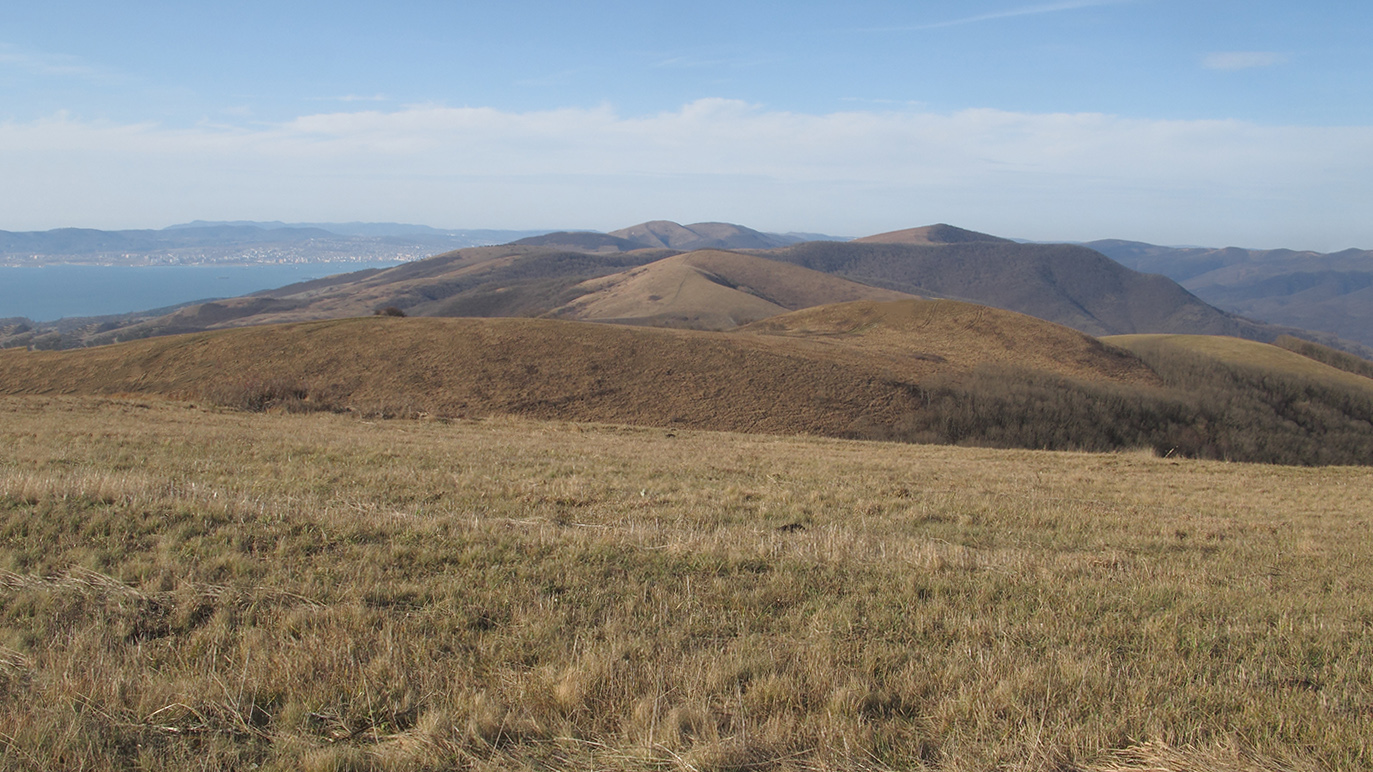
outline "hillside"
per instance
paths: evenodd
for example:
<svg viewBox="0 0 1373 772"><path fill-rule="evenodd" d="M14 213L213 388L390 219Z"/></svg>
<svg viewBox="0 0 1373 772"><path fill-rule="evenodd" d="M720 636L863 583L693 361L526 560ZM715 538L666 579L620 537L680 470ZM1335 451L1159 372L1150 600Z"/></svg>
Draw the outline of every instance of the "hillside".
<svg viewBox="0 0 1373 772"><path fill-rule="evenodd" d="M1282 325L1326 332L1373 347L1373 252L1352 249L1330 254L1276 250L1176 248L1126 241L1099 241L1087 245L1136 270L1167 275L1210 304L1245 316Z"/></svg>
<svg viewBox="0 0 1373 772"><path fill-rule="evenodd" d="M0 397L0 716L3 770L159 770L694 772L987 772L1304 772L1372 769L1373 543L1367 536L1373 477L1363 468L1308 469L1166 459L1143 453L1081 454L923 446L520 420L376 421L337 415L256 414L139 398Z"/></svg>
<svg viewBox="0 0 1373 772"><path fill-rule="evenodd" d="M1123 361L1083 335L1019 316L960 304L905 301L895 304L860 303L830 308L831 332L796 336L792 328L814 317L803 316L748 333L728 334L524 319L393 319L370 317L169 337L66 352L0 351L0 393L145 393L199 400L231 386L243 393L287 387L304 392L317 406L452 416L513 415L541 418L760 432L847 435L859 426L890 425L918 408L918 381L940 374L966 373L986 364L1039 367L1064 376L1133 383L1153 377L1143 365ZM225 370L233 362L233 367L237 374L226 383Z"/></svg>
<svg viewBox="0 0 1373 772"><path fill-rule="evenodd" d="M858 282L923 296L954 298L1028 314L1095 335L1142 333L1170 333L1228 335L1266 342L1288 333L1372 357L1373 350L1328 335L1251 321L1212 307L1167 277L1136 272L1089 248L1074 245L1027 244L999 241L973 241L931 244L857 242L845 243L810 242L767 253L770 258L841 276Z"/></svg>
<svg viewBox="0 0 1373 772"><path fill-rule="evenodd" d="M785 312L821 305L859 300L893 300L912 297L903 293L867 286L819 272L750 255L712 250L702 250L672 257L623 272L583 282L573 289L586 292L568 304L547 313L550 317L687 328L725 330Z"/></svg>
<svg viewBox="0 0 1373 772"><path fill-rule="evenodd" d="M1259 370L1281 376L1305 378L1324 384L1373 391L1373 378L1344 370L1305 355L1278 346L1222 336L1178 335L1123 335L1106 337L1102 341L1142 355L1188 354L1211 359L1224 364Z"/></svg>
<svg viewBox="0 0 1373 772"><path fill-rule="evenodd" d="M507 415L571 421L1049 449L1110 450L1145 448L1188 456L1294 464L1369 464L1373 452L1373 382L1337 369L1338 378L1144 347L1134 354L1064 327L1010 312L948 300L841 303L782 314L729 333L527 319L437 319L370 317L234 329L61 352L0 351L0 394L148 394L249 409L328 410L379 416L473 417ZM1298 354L1251 342L1289 358Z"/></svg>

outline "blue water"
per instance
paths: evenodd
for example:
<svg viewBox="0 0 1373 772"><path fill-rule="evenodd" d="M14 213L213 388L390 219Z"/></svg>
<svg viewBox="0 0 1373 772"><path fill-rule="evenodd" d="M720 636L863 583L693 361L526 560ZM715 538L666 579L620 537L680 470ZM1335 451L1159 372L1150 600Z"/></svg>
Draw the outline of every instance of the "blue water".
<svg viewBox="0 0 1373 772"><path fill-rule="evenodd" d="M365 269L395 266L396 262L373 263L331 263L279 265L179 266L113 266L55 265L40 267L0 267L0 318L25 317L35 321L51 321L65 317L99 316L149 310L197 300L232 297L326 276Z"/></svg>

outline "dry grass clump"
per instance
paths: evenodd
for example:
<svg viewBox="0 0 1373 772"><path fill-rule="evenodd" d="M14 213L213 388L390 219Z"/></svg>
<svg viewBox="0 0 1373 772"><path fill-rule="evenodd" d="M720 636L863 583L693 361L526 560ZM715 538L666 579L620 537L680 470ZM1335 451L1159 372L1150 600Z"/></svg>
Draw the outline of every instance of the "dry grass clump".
<svg viewBox="0 0 1373 772"><path fill-rule="evenodd" d="M222 412L158 403L7 397L0 405L0 769L610 769L1285 770L1369 768L1373 757L1373 583L1366 536L1373 479L1358 470L1264 467L1157 459L1146 453L1089 456L718 434L509 420L375 423L344 415Z"/></svg>

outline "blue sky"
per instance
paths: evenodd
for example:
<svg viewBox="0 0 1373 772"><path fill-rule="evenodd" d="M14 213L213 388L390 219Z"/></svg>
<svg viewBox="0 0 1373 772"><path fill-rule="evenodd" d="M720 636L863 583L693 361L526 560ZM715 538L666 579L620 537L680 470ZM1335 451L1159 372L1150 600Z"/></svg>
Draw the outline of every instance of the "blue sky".
<svg viewBox="0 0 1373 772"><path fill-rule="evenodd" d="M8 8L0 23L0 229L159 227L193 219L415 222L454 228L617 228L648 219L732 221L767 230L859 235L941 221L1012 237L1075 240L1111 237L1170 243L1318 249L1373 248L1373 59L1373 3L1206 0L974 0L970 2L649 2L102 3L49 1Z"/></svg>

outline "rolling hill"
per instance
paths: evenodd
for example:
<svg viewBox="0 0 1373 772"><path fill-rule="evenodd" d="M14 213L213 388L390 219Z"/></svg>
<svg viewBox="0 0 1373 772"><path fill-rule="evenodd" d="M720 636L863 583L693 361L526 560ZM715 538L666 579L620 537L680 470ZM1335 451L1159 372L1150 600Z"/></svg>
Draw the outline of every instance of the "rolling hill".
<svg viewBox="0 0 1373 772"><path fill-rule="evenodd" d="M1010 312L945 299L839 303L778 315L728 333L535 319L441 319L372 317L247 327L60 352L0 350L0 394L141 394L208 402L245 409L331 410L381 416L475 417L509 415L572 421L1050 449L1107 450L1143 447L1188 456L1299 464L1367 464L1373 461L1373 380L1320 365L1303 372L1144 345L1135 354L1073 330ZM1271 349L1287 362L1298 355L1264 344L1236 341L1252 351Z"/></svg>
<svg viewBox="0 0 1373 772"><path fill-rule="evenodd" d="M820 305L858 300L893 300L912 297L906 294L851 282L838 277L753 256L715 250L701 250L663 259L634 269L582 282L574 289L587 291L570 303L547 313L550 317L697 329L725 330L789 311Z"/></svg>
<svg viewBox="0 0 1373 772"><path fill-rule="evenodd" d="M892 424L919 407L918 383L937 374L967 373L983 365L1046 367L1058 375L1133 384L1153 378L1145 366L1106 350L1087 336L1020 315L948 301L902 301L894 303L861 302L829 307L822 317L807 314L732 334L527 319L397 319L369 317L175 336L65 352L0 351L0 393L143 393L199 400L224 386L227 372L237 387L248 390L287 382L321 405L465 416L512 414L540 418L777 433L846 435L859 426Z"/></svg>

